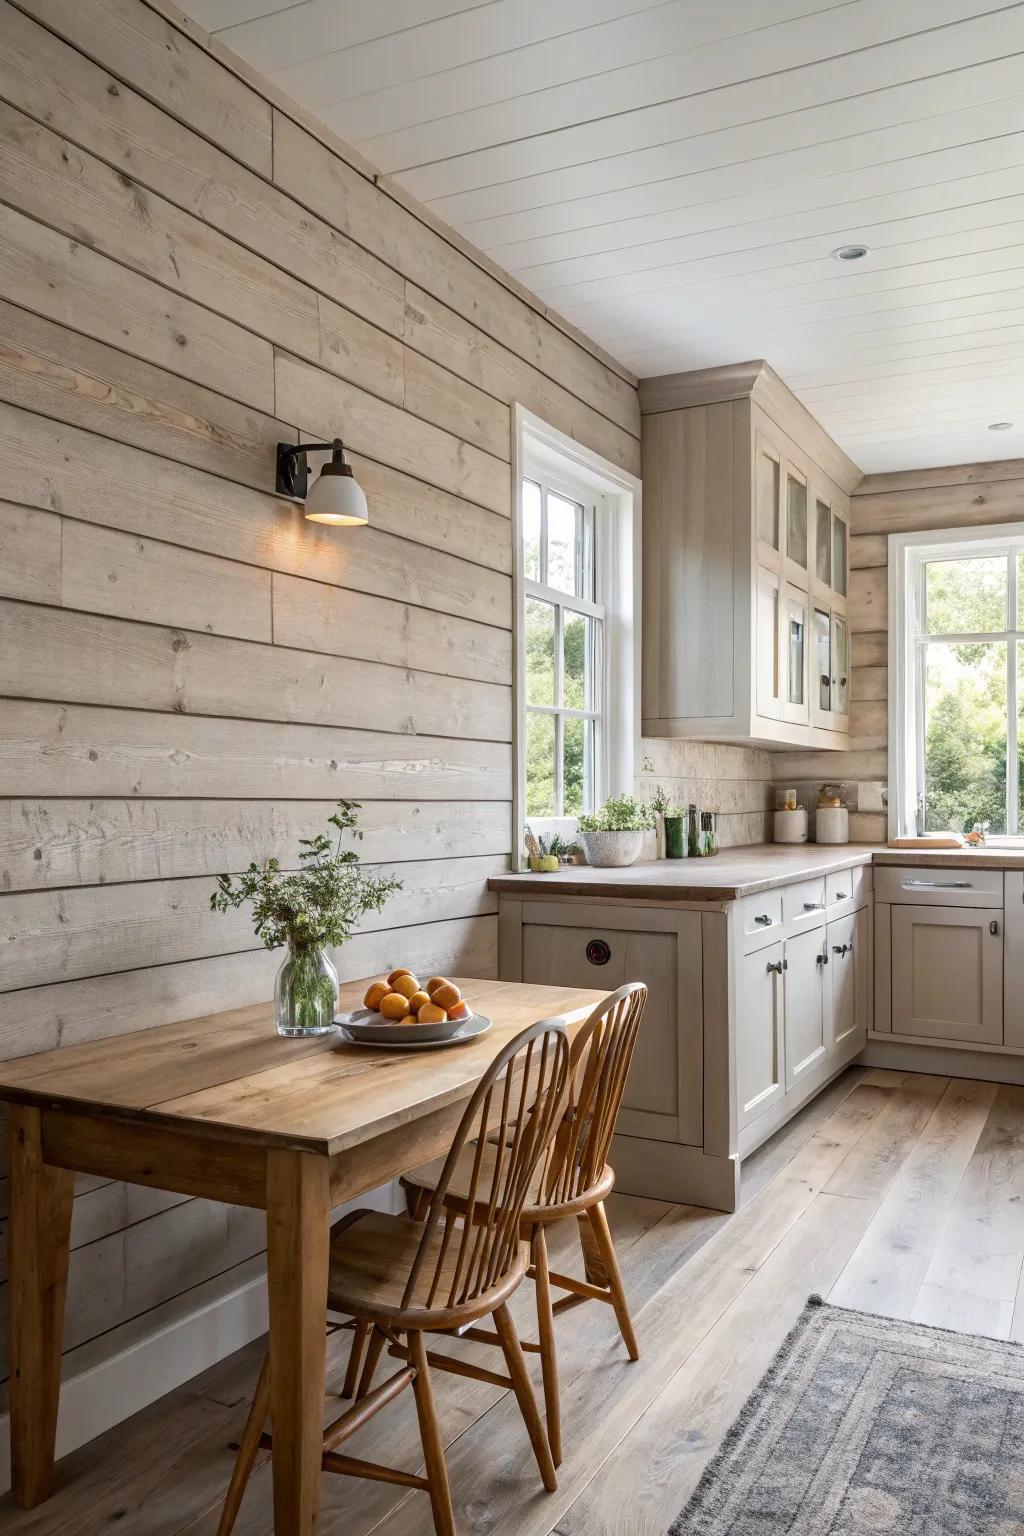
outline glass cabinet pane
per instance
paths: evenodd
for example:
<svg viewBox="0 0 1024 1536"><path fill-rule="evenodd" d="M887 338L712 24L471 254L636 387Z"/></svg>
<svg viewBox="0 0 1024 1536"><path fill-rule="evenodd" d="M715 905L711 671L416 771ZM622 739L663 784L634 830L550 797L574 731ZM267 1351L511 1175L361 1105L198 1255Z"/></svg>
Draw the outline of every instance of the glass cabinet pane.
<svg viewBox="0 0 1024 1536"><path fill-rule="evenodd" d="M790 596L788 607L788 666L787 697L790 705L799 706L805 704L806 639L807 611L803 602Z"/></svg>
<svg viewBox="0 0 1024 1536"><path fill-rule="evenodd" d="M779 461L760 447L757 452L755 489L756 531L758 540L776 550L780 548L780 468Z"/></svg>
<svg viewBox="0 0 1024 1536"><path fill-rule="evenodd" d="M779 718L781 706L779 652L779 595L778 576L761 570L758 575L757 596L756 668L757 682L757 712L767 718Z"/></svg>
<svg viewBox="0 0 1024 1536"><path fill-rule="evenodd" d="M841 595L847 595L847 525L843 519L837 516L833 518L832 539L832 562L833 570L832 585L834 590Z"/></svg>
<svg viewBox="0 0 1024 1536"><path fill-rule="evenodd" d="M786 551L788 559L806 571L808 562L808 551L807 486L803 481L790 474L787 478L787 538Z"/></svg>
<svg viewBox="0 0 1024 1536"><path fill-rule="evenodd" d="M832 653L831 618L829 612L815 609L814 622L815 661L817 669L818 707L821 712L828 712L831 707L831 675Z"/></svg>
<svg viewBox="0 0 1024 1536"><path fill-rule="evenodd" d="M815 564L817 579L827 586L831 586L832 554L832 518L830 505L820 499L816 499Z"/></svg>
<svg viewBox="0 0 1024 1536"><path fill-rule="evenodd" d="M832 670L834 707L837 713L844 715L848 714L850 693L849 680L849 633L846 619L835 616L833 620L833 647Z"/></svg>

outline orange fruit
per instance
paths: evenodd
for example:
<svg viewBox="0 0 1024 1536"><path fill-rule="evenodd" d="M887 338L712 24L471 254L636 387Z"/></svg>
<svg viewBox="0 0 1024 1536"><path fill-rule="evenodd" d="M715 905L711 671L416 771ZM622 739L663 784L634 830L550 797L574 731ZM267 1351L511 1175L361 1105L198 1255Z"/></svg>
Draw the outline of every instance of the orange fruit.
<svg viewBox="0 0 1024 1536"><path fill-rule="evenodd" d="M410 1012L415 1013L424 1005L430 1002L429 996L425 991L421 990L416 992L409 998L408 1003Z"/></svg>
<svg viewBox="0 0 1024 1536"><path fill-rule="evenodd" d="M392 990L409 999L421 990L417 978L408 972L396 979L392 985Z"/></svg>
<svg viewBox="0 0 1024 1536"><path fill-rule="evenodd" d="M379 1004L379 1012L386 1018L396 1022L404 1019L408 1011L408 1003L405 996L397 992L388 992Z"/></svg>
<svg viewBox="0 0 1024 1536"><path fill-rule="evenodd" d="M382 982L374 982L368 989L364 997L364 1006L374 1011L378 1010L382 999L387 995L389 988L387 984Z"/></svg>
<svg viewBox="0 0 1024 1536"><path fill-rule="evenodd" d="M387 980L388 984L393 987L398 978L413 974L406 968L399 968L394 970L388 975Z"/></svg>
<svg viewBox="0 0 1024 1536"><path fill-rule="evenodd" d="M431 1000L447 1010L454 1008L461 1000L461 992L455 984L449 981L445 981L431 993Z"/></svg>
<svg viewBox="0 0 1024 1536"><path fill-rule="evenodd" d="M461 1021L471 1017L471 1010L469 1004L464 1000L459 1002L456 1006L447 1010L447 1016L450 1021Z"/></svg>
<svg viewBox="0 0 1024 1536"><path fill-rule="evenodd" d="M422 1004L418 1011L417 1016L419 1022L424 1024L433 1023L440 1023L446 1019L446 1011L441 1007L428 1000Z"/></svg>
<svg viewBox="0 0 1024 1536"><path fill-rule="evenodd" d="M435 990L439 987L447 984L447 978L440 976L434 976L427 981L425 990L431 997Z"/></svg>

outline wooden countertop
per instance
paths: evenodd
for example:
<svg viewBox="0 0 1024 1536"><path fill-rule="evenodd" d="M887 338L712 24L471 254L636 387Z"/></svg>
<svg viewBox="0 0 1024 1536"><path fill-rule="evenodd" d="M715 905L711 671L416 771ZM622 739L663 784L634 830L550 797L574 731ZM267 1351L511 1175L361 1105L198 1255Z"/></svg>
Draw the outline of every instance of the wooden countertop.
<svg viewBox="0 0 1024 1536"><path fill-rule="evenodd" d="M528 872L491 877L488 888L508 895L593 897L631 900L695 902L728 901L783 886L795 881L869 864L946 868L1024 869L1024 850L990 848L976 851L967 849L947 850L892 849L871 845L786 845L766 844L727 849L707 860L664 860L617 868L574 866L546 875Z"/></svg>
<svg viewBox="0 0 1024 1536"><path fill-rule="evenodd" d="M683 902L728 901L792 883L799 880L871 863L875 848L868 845L771 845L730 848L709 859L666 860L617 868L571 866L559 872L545 875L528 872L491 877L488 888L507 894L538 896L575 896Z"/></svg>

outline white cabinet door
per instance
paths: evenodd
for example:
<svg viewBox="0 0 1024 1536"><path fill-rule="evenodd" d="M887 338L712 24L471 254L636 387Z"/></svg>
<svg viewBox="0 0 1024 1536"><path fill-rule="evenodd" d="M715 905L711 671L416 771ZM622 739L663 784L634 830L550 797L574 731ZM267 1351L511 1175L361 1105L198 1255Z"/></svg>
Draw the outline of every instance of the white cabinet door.
<svg viewBox="0 0 1024 1536"><path fill-rule="evenodd" d="M638 1035L617 1125L621 1133L699 1145L702 1138L702 1051L700 1006L693 1003L702 996L700 933L700 915L688 912L683 921L681 938L670 932L648 932L607 927L584 919L566 924L523 922L523 982L613 990L628 980L642 979L648 987L648 1002Z"/></svg>
<svg viewBox="0 0 1024 1536"><path fill-rule="evenodd" d="M856 1042L862 1045L866 1039L869 976L868 959L869 914L865 909L828 924L827 937L829 993L827 1044L830 1056L848 1053Z"/></svg>
<svg viewBox="0 0 1024 1536"><path fill-rule="evenodd" d="M740 958L737 964L736 1027L736 1069L739 1124L741 1128L782 1097L785 1089L783 1026L783 943L778 942Z"/></svg>
<svg viewBox="0 0 1024 1536"><path fill-rule="evenodd" d="M896 1034L974 1044L1001 1044L1003 1039L1003 1007L1002 984L1003 956L1002 911L972 908L892 905L892 1032Z"/></svg>
<svg viewBox="0 0 1024 1536"><path fill-rule="evenodd" d="M813 931L801 933L785 942L785 1031L786 1089L792 1088L809 1072L820 1064L826 1053L825 1012L825 978L828 968L825 927Z"/></svg>
<svg viewBox="0 0 1024 1536"><path fill-rule="evenodd" d="M784 628L784 666L783 719L790 722L810 724L810 706L808 681L810 640L808 594L788 584L785 589Z"/></svg>

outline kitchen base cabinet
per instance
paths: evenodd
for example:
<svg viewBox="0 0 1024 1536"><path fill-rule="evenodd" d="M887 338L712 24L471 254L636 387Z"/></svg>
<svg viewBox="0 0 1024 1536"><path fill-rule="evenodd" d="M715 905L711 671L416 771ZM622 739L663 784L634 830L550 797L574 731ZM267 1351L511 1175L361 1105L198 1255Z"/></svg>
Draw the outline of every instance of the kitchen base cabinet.
<svg viewBox="0 0 1024 1536"><path fill-rule="evenodd" d="M822 876L737 901L660 901L646 896L620 900L572 895L545 897L501 895L499 908L500 974L505 980L614 989L630 979L647 982L650 997L626 1086L611 1157L620 1192L729 1210L737 1208L741 1156L758 1146L847 1064L863 1046L870 970L870 869L857 869L833 887ZM833 980L833 947L841 951Z"/></svg>

